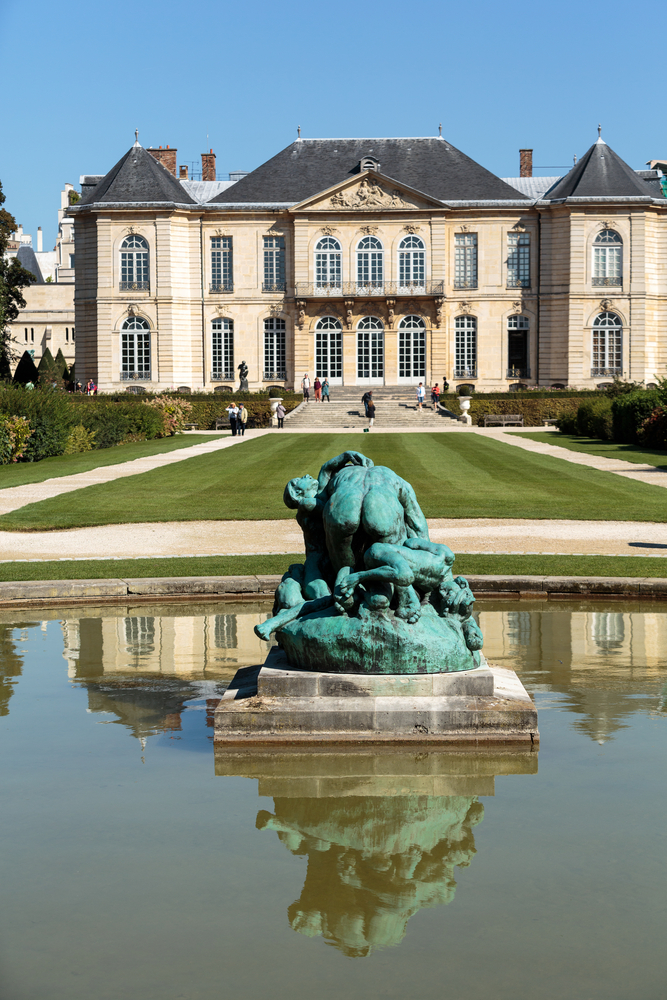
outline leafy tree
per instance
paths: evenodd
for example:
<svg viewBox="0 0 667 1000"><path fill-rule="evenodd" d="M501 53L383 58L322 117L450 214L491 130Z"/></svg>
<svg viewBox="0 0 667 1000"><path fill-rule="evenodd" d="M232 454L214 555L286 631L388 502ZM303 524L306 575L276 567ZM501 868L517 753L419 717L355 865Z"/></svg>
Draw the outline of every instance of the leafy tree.
<svg viewBox="0 0 667 1000"><path fill-rule="evenodd" d="M29 351L26 350L22 356L16 368L13 381L25 385L30 382L36 384L38 380L38 370Z"/></svg>
<svg viewBox="0 0 667 1000"><path fill-rule="evenodd" d="M34 275L20 265L16 257L8 258L6 254L10 237L17 227L14 217L2 207L6 199L0 182L0 379L7 379L11 377L10 363L16 356L11 345L11 334L8 326L17 319L20 310L26 306L21 290L31 284L36 280Z"/></svg>

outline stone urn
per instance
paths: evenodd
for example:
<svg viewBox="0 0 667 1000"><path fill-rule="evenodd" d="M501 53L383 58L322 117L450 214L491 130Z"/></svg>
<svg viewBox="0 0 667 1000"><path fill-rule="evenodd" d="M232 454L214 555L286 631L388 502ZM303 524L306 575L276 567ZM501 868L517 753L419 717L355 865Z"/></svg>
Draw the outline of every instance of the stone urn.
<svg viewBox="0 0 667 1000"><path fill-rule="evenodd" d="M472 418L468 412L471 402L471 397L465 397L462 396L458 398L461 411L462 411L460 421L468 426L472 425Z"/></svg>
<svg viewBox="0 0 667 1000"><path fill-rule="evenodd" d="M283 397L272 397L269 399L271 411L271 425L277 428L278 424L278 420L276 412L278 406L282 401Z"/></svg>

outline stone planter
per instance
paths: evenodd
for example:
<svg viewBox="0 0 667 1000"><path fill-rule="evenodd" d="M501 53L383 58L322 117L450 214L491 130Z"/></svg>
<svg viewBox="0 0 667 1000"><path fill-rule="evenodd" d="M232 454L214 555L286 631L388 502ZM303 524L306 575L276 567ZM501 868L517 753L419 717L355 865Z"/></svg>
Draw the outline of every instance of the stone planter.
<svg viewBox="0 0 667 1000"><path fill-rule="evenodd" d="M462 411L460 421L468 426L472 425L472 419L468 412L471 402L472 397L465 397L462 396L458 398L461 411Z"/></svg>

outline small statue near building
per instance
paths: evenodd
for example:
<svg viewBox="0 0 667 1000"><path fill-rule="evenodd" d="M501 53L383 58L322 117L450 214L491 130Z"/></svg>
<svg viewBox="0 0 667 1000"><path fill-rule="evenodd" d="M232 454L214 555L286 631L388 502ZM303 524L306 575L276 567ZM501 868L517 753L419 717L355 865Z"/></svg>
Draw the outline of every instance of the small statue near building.
<svg viewBox="0 0 667 1000"><path fill-rule="evenodd" d="M240 383L240 391L248 391L249 388L248 383L248 374L249 370L247 365L245 361L241 361L238 367Z"/></svg>

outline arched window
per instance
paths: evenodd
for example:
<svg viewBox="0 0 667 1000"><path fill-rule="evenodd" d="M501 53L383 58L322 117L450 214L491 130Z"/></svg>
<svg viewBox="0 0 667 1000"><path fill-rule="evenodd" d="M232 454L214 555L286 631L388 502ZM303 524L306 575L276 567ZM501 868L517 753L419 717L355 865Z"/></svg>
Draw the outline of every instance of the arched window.
<svg viewBox="0 0 667 1000"><path fill-rule="evenodd" d="M622 375L622 322L619 316L612 312L603 312L596 317L593 326L592 362L591 377Z"/></svg>
<svg viewBox="0 0 667 1000"><path fill-rule="evenodd" d="M426 354L426 329L424 320L416 315L408 315L400 321L398 330L399 340L399 379L417 382L425 379L426 370L425 366Z"/></svg>
<svg viewBox="0 0 667 1000"><path fill-rule="evenodd" d="M620 236L615 230L605 229L600 232L595 239L593 246L592 286L622 286L622 256L623 242Z"/></svg>
<svg viewBox="0 0 667 1000"><path fill-rule="evenodd" d="M464 378L477 378L477 321L475 317L467 316L458 316L455 321L455 368L454 375L455 379Z"/></svg>
<svg viewBox="0 0 667 1000"><path fill-rule="evenodd" d="M359 323L357 329L357 382L368 384L382 384L384 380L384 328L382 322L376 317L364 317Z"/></svg>
<svg viewBox="0 0 667 1000"><path fill-rule="evenodd" d="M415 235L409 235L402 240L399 247L399 283L403 289L409 292L412 287L424 288L425 280L425 247L423 241Z"/></svg>
<svg viewBox="0 0 667 1000"><path fill-rule="evenodd" d="M234 324L232 319L219 318L212 320L212 363L211 380L231 380L235 379L234 360Z"/></svg>
<svg viewBox="0 0 667 1000"><path fill-rule="evenodd" d="M150 347L150 328L148 322L143 318L132 316L124 322L121 331L121 380L128 380L135 379L150 380L151 376Z"/></svg>
<svg viewBox="0 0 667 1000"><path fill-rule="evenodd" d="M513 379L520 378L530 378L529 363L529 321L527 317L519 315L513 315L508 318L508 363L507 378Z"/></svg>
<svg viewBox="0 0 667 1000"><path fill-rule="evenodd" d="M149 290L149 249L147 241L139 235L131 234L122 241L120 253L120 290Z"/></svg>
<svg viewBox="0 0 667 1000"><path fill-rule="evenodd" d="M360 240L357 249L357 280L358 290L365 294L381 294L383 289L383 250L382 243L375 236L366 236Z"/></svg>
<svg viewBox="0 0 667 1000"><path fill-rule="evenodd" d="M338 240L330 236L326 236L318 241L315 248L315 282L316 288L320 294L326 294L331 291L341 291L341 246Z"/></svg>
<svg viewBox="0 0 667 1000"><path fill-rule="evenodd" d="M286 379L286 325L284 320L279 318L269 318L264 320L264 380L270 380L275 379L282 380Z"/></svg>
<svg viewBox="0 0 667 1000"><path fill-rule="evenodd" d="M327 378L332 384L342 384L342 325L339 319L333 316L325 316L318 321L315 331L315 362L316 376L320 378Z"/></svg>

